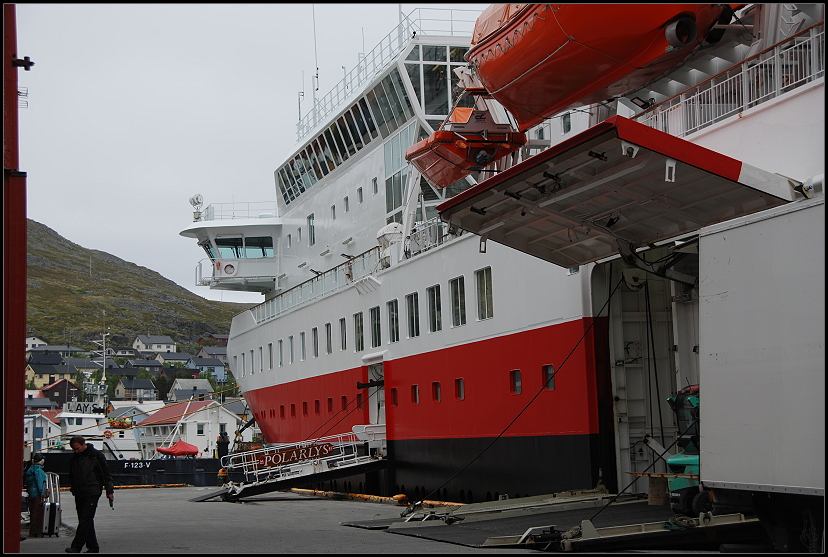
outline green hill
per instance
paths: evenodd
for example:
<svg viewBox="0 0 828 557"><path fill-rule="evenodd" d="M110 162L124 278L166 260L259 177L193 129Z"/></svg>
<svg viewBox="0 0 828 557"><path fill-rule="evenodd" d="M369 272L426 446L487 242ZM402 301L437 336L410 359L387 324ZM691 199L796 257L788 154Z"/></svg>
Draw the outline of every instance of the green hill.
<svg viewBox="0 0 828 557"><path fill-rule="evenodd" d="M194 345L204 333L228 334L232 316L252 305L205 300L153 271L104 252L84 248L67 240L48 227L28 219L27 334L43 337L51 344L71 344L85 348L96 347L92 339L100 339L105 322L111 333L107 345L131 346L137 334L166 334L183 345Z"/></svg>

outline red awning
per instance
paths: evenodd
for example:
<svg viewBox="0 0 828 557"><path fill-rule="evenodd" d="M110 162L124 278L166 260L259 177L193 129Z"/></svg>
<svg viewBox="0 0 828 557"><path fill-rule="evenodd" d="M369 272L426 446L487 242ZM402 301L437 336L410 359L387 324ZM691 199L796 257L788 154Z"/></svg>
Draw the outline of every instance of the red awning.
<svg viewBox="0 0 828 557"><path fill-rule="evenodd" d="M161 453L173 456L179 456L194 455L198 453L199 449L194 445L187 443L182 440L180 440L168 448L158 448L157 451Z"/></svg>
<svg viewBox="0 0 828 557"><path fill-rule="evenodd" d="M784 177L764 171L719 153L622 117L613 117L480 183L437 206L442 219L457 227L565 267L570 267L603 259L618 253L618 240L642 247L696 231L703 227L794 201L794 184Z"/></svg>

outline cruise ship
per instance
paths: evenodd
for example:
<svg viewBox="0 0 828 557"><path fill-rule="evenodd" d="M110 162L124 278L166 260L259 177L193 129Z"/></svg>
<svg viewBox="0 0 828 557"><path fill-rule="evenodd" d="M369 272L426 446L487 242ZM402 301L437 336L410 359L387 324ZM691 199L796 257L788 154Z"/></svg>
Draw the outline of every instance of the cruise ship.
<svg viewBox="0 0 828 557"><path fill-rule="evenodd" d="M666 447L681 434L666 399L687 384L698 384L705 345L698 315L707 311L699 287L706 267L699 262L699 239L757 216L797 210L824 229L824 5L747 4L718 10L702 28L693 25L703 17L682 5L662 6L647 45L656 53L652 67L635 52L620 65L648 69L635 79L604 66L592 72L596 80L555 94L534 83L521 93L519 80L577 44L588 54L603 48L582 35L590 25L566 32L565 43L531 40L543 21L580 21L570 5L499 5L479 15L445 9L443 30L433 30L436 11L416 9L298 122L296 150L284 161L274 161L274 201L224 204L193 197L194 219L180 234L196 240L206 254L196 266L196 284L213 289L262 293L261 303L233 317L228 344L229 365L267 443L295 443L351 431L356 426L385 425L387 469L374 475L332 480L318 487L462 502L476 502L594 488L617 492L646 470L666 471L642 440L650 434ZM408 163L405 152L447 126L461 96L463 70L484 85L485 107L527 138L522 147L439 188L426 169ZM627 5L623 14L604 17L595 5L579 17L617 31L655 5ZM566 83L568 67L582 79L590 57L561 60L545 79ZM519 63L527 66L504 84L484 74ZM618 45L638 39L639 30L613 36ZM531 123L525 129L511 112L520 110ZM631 491L647 491L644 478ZM539 105L557 112L538 116ZM540 103L538 95L561 95Z"/></svg>

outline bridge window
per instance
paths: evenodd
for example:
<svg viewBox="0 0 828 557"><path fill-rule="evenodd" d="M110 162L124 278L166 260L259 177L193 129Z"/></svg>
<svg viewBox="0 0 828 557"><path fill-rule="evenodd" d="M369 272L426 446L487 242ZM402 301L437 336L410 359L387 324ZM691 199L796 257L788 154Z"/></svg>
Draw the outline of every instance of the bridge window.
<svg viewBox="0 0 828 557"><path fill-rule="evenodd" d="M274 257L273 241L272 237L268 236L263 237L249 237L244 239L245 253L245 258L257 258Z"/></svg>
<svg viewBox="0 0 828 557"><path fill-rule="evenodd" d="M217 237L215 241L220 257L224 259L237 259L243 257L243 240L241 236L237 237Z"/></svg>

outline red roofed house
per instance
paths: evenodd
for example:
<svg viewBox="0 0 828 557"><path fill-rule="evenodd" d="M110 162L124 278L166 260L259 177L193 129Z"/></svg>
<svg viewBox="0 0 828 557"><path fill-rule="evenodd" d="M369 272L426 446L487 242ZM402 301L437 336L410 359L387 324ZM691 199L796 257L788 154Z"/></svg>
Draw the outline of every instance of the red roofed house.
<svg viewBox="0 0 828 557"><path fill-rule="evenodd" d="M231 435L243 425L242 420L237 415L214 400L191 401L187 400L165 406L143 420L140 425L142 449L145 458L157 458L163 456L155 450L159 447L168 447L181 439L199 448L200 452L199 457L214 457L216 453L216 439L222 431ZM252 427L242 433L243 441L251 441L253 434Z"/></svg>

